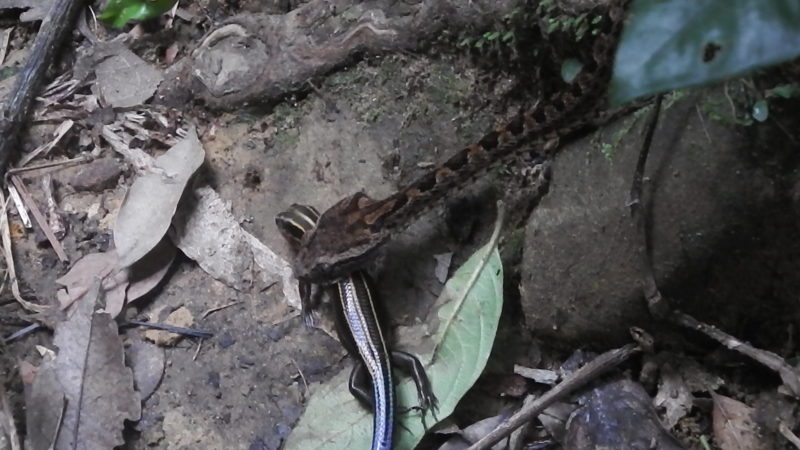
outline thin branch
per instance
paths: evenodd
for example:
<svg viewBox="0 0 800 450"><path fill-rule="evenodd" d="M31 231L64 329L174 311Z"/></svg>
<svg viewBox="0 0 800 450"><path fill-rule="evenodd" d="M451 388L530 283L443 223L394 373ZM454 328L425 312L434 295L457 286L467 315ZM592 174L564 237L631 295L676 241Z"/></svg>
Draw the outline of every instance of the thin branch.
<svg viewBox="0 0 800 450"><path fill-rule="evenodd" d="M645 168L660 112L663 95L658 95L645 128L645 133L632 182L629 199L629 205L632 218L637 228L639 243L640 268L642 275L643 293L647 302L648 309L653 317L660 318L666 317L669 312L669 307L661 295L656 283L650 259L650 247L648 243L642 196L642 188Z"/></svg>
<svg viewBox="0 0 800 450"><path fill-rule="evenodd" d="M7 170L8 175L26 173L28 177L37 176L54 171L70 167L88 162L93 159L87 155L82 155L77 157L69 159L57 161L48 162L40 164L23 167L16 167ZM28 172L34 172L42 170L42 173L31 174Z"/></svg>
<svg viewBox="0 0 800 450"><path fill-rule="evenodd" d="M211 308L205 311L201 316L201 318L205 318L209 316L211 314L230 307L237 305L242 302L238 301L234 301L227 304Z"/></svg>
<svg viewBox="0 0 800 450"><path fill-rule="evenodd" d="M649 310L653 317L668 320L677 325L698 331L717 341L726 347L752 359L779 374L786 388L796 397L800 397L800 372L778 355L772 352L757 348L730 335L710 325L701 322L688 315L678 311L671 312L667 301L662 295L657 285L649 255L649 241L645 224L642 203L642 185L643 175L652 140L661 100L660 95L657 100L656 107L647 126L647 131L639 157L633 179L630 197L630 205L632 217L636 224L640 242L640 263L643 292L647 301Z"/></svg>
<svg viewBox="0 0 800 450"><path fill-rule="evenodd" d="M37 312L42 312L47 310L47 306L37 304L23 299L20 292L18 280L16 274L15 265L13 257L12 247L8 217L7 202L1 190L0 193L0 202L2 205L2 213L0 213L0 237L2 240L3 253L10 282L12 294L17 301L27 310Z"/></svg>
<svg viewBox="0 0 800 450"><path fill-rule="evenodd" d="M120 325L121 326L139 326L147 328L165 331L176 334L185 336L201 338L202 339L207 339L213 337L214 333L207 331L194 329L162 324L134 320L130 320Z"/></svg>
<svg viewBox="0 0 800 450"><path fill-rule="evenodd" d="M781 422L778 429L781 434L791 443L796 447L794 448L800 449L800 438L795 434L792 431L784 422Z"/></svg>
<svg viewBox="0 0 800 450"><path fill-rule="evenodd" d="M16 159L18 151L17 140L19 134L28 118L32 104L46 76L48 68L56 57L58 48L68 40L78 13L85 3L81 0L56 0L41 25L31 50L30 56L6 102L0 123L0 175L4 172L10 161Z"/></svg>
<svg viewBox="0 0 800 450"><path fill-rule="evenodd" d="M35 219L40 228L45 235L52 247L61 262L70 262L63 247L51 228L48 222L25 187L18 175L11 175L11 181Z"/></svg>
<svg viewBox="0 0 800 450"><path fill-rule="evenodd" d="M623 362L640 350L637 344L629 344L620 348L605 352L570 375L552 389L544 394L535 401L525 406L506 421L468 448L468 450L483 450L489 448L538 415L546 408L558 400L572 393Z"/></svg>
<svg viewBox="0 0 800 450"><path fill-rule="evenodd" d="M689 315L676 311L670 317L671 321L677 324L700 332L717 341L729 349L740 353L752 359L779 374L784 384L793 396L800 397L800 372L778 355L769 351L757 348L726 333L710 325L698 321Z"/></svg>

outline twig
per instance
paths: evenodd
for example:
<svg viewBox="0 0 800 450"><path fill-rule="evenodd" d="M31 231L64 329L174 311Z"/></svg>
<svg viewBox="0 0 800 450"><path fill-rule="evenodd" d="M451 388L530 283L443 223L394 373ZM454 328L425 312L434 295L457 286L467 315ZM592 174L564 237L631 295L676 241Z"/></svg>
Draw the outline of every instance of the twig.
<svg viewBox="0 0 800 450"><path fill-rule="evenodd" d="M497 201L497 216L492 234L488 242L485 247L485 251L476 267L473 271L454 307L453 310L441 329L446 333L452 322L457 316L460 309L479 277L491 256L496 248L499 238L505 216L505 204L501 201ZM435 359L437 350L440 342L436 343L432 352L432 359Z"/></svg>
<svg viewBox="0 0 800 450"><path fill-rule="evenodd" d="M300 377L303 383L305 389L304 394L307 394L309 389L308 384L303 372L297 363L294 359L295 358L290 358L290 359L297 370Z"/></svg>
<svg viewBox="0 0 800 450"><path fill-rule="evenodd" d="M18 175L11 175L10 178L12 182L29 209L35 220L48 240L60 261L65 262L70 261L61 244L53 232L44 216L41 212Z"/></svg>
<svg viewBox="0 0 800 450"><path fill-rule="evenodd" d="M33 303L23 299L20 293L18 280L17 279L11 246L11 242L8 217L7 216L7 200L0 189L0 203L2 203L2 214L0 214L0 238L2 239L3 249L8 275L10 279L12 295L25 309L35 312L42 312L47 310L46 306Z"/></svg>
<svg viewBox="0 0 800 450"><path fill-rule="evenodd" d="M27 209L24 204L16 188L12 185L8 186L10 200L14 205L21 220L23 225L27 229L32 228L32 223L28 214Z"/></svg>
<svg viewBox="0 0 800 450"><path fill-rule="evenodd" d="M778 428L779 432L791 443L796 447L794 448L800 449L800 438L783 422L781 422Z"/></svg>
<svg viewBox="0 0 800 450"><path fill-rule="evenodd" d="M629 205L632 217L637 229L639 240L640 269L642 274L643 292L650 312L653 317L660 318L666 317L669 312L669 307L661 295L656 284L654 275L650 261L650 248L648 244L646 225L642 203L642 189L644 172L652 141L660 112L663 95L658 95L645 129L646 130L632 182L629 199Z"/></svg>
<svg viewBox="0 0 800 450"><path fill-rule="evenodd" d="M196 350L192 358L192 361L196 361L199 354L201 350L204 339L200 339Z"/></svg>
<svg viewBox="0 0 800 450"><path fill-rule="evenodd" d="M698 321L689 315L676 311L670 317L671 321L682 326L699 331L730 349L740 353L752 359L770 369L778 373L785 385L792 391L791 394L796 397L800 397L800 373L783 358L772 352L757 348L730 335L721 330L709 325Z"/></svg>
<svg viewBox="0 0 800 450"><path fill-rule="evenodd" d="M20 167L27 165L31 161L39 156L45 156L58 144L74 125L74 121L67 119L60 124L55 131L53 139L37 148L22 158L19 163Z"/></svg>
<svg viewBox="0 0 800 450"><path fill-rule="evenodd" d="M16 158L18 151L16 146L18 135L27 119L34 99L47 73L48 68L57 55L57 51L62 44L68 40L78 13L85 3L81 0L56 0L49 12L42 22L31 50L30 56L27 62L6 102L6 106L0 122L0 175L4 172L10 161Z"/></svg>
<svg viewBox="0 0 800 450"><path fill-rule="evenodd" d="M575 391L609 370L617 366L639 351L639 347L634 344L629 344L620 348L605 352L570 375L552 389L544 394L535 401L525 406L506 421L468 448L468 450L481 450L489 448L538 415L551 404Z"/></svg>
<svg viewBox="0 0 800 450"><path fill-rule="evenodd" d="M139 326L148 328L166 331L177 334L186 336L202 338L204 339L213 337L213 333L211 332L174 326L153 323L133 320L130 320L120 326L130 325Z"/></svg>
<svg viewBox="0 0 800 450"><path fill-rule="evenodd" d="M3 418L3 422L2 426L10 442L12 450L22 450L19 434L16 426L14 422L13 415L9 403L7 393L4 387L0 384L0 405L2 405Z"/></svg>
<svg viewBox="0 0 800 450"><path fill-rule="evenodd" d="M10 37L14 29L13 27L4 30L0 39L0 64L4 64L7 53L9 41L10 41Z"/></svg>
<svg viewBox="0 0 800 450"><path fill-rule="evenodd" d="M699 105L695 104L695 108L703 130L706 137L709 143L709 144L713 144L713 141L709 133L704 119L703 114L700 109Z"/></svg>
<svg viewBox="0 0 800 450"><path fill-rule="evenodd" d="M101 132L102 136L112 148L116 152L121 154L124 158L134 166L137 171L142 171L150 169L154 169L154 159L149 155L140 149L132 148L126 143L124 138L115 132L113 128L108 125L103 125Z"/></svg>
<svg viewBox="0 0 800 450"><path fill-rule="evenodd" d="M216 307L211 308L205 311L201 316L201 318L205 318L211 314L227 308L233 306L234 306L240 303L240 301L235 301L230 303Z"/></svg>
<svg viewBox="0 0 800 450"><path fill-rule="evenodd" d="M14 174L18 174L48 169L54 169L56 168L61 169L88 162L92 159L90 156L83 155L74 158L60 161L54 161L30 166L10 168L7 172L9 175ZM41 174L34 175L28 174L28 177L39 175ZM45 173L51 173L49 171Z"/></svg>
<svg viewBox="0 0 800 450"><path fill-rule="evenodd" d="M649 256L648 247L649 241L645 224L642 203L642 180L660 103L661 97L657 99L656 109L651 117L634 175L630 197L631 216L636 223L640 241L640 264L643 292L647 301L649 311L655 318L666 319L675 324L698 331L719 342L726 347L750 358L779 374L785 386L796 397L800 397L800 372L775 353L756 348L712 326L698 321L692 317L679 311L670 312L667 300L662 295L657 285Z"/></svg>
<svg viewBox="0 0 800 450"><path fill-rule="evenodd" d="M38 323L33 323L11 334L2 340L7 343L20 338L42 327L42 325Z"/></svg>
<svg viewBox="0 0 800 450"><path fill-rule="evenodd" d="M737 116L738 112L734 102L729 92L729 87L730 83L726 82L725 84L724 82L724 90L723 88L724 95L728 101L730 105L731 109L731 113L734 120L738 117Z"/></svg>

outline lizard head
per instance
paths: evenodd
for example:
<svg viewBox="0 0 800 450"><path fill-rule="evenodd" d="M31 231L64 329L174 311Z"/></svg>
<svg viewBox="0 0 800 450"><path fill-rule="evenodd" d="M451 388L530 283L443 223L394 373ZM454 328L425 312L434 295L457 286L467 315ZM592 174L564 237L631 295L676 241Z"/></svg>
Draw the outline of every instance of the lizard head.
<svg viewBox="0 0 800 450"><path fill-rule="evenodd" d="M375 226L375 222L383 213L378 206L380 202L376 202L363 193L357 193L339 201L321 215L313 231L304 235L294 262L294 273L297 278L316 283L329 282L346 275L363 266L387 239L388 235Z"/></svg>

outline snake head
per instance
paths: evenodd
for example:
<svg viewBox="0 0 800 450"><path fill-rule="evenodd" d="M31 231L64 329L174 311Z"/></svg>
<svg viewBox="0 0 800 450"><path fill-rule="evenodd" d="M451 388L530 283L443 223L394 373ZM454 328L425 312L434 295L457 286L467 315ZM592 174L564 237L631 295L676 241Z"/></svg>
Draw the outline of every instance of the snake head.
<svg viewBox="0 0 800 450"><path fill-rule="evenodd" d="M304 236L294 262L294 275L299 279L315 283L323 283L330 282L342 277L363 266L387 239L388 235L377 226L377 221L387 212L381 206L382 202L376 202L364 193L357 193L339 201L321 215L315 229Z"/></svg>

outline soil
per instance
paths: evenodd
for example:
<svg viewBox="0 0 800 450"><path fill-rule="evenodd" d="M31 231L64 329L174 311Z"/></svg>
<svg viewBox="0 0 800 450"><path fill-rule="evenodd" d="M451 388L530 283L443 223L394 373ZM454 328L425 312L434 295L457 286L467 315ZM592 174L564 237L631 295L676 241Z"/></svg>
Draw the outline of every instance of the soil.
<svg viewBox="0 0 800 450"><path fill-rule="evenodd" d="M389 244L372 268L390 327L420 322L441 290L435 255L453 253L452 271L486 241L495 217L495 200L511 189L512 218L501 244L505 264L507 299L494 351L483 377L454 414L456 424L466 426L514 402L518 395L506 396L514 365L556 368L577 348L603 351L626 340L628 327L647 325L670 356L654 355L652 360L690 361L703 367L692 373L723 378L722 393L754 405L771 405L789 426L797 423L794 405L775 393L781 379L753 362L723 350L692 331L652 322L640 294L633 233L624 202L642 124L641 115L624 119L566 150L554 163L554 185L530 219L531 201L522 196L525 172L519 165L495 171L427 214ZM212 187L246 230L287 260L292 253L274 225L274 217L293 203L310 204L322 210L343 197L361 190L381 199L536 100L536 88L527 85L513 50L458 45L482 32L455 30L421 50L379 53L367 52L274 100L222 108L192 101L171 113L196 124L207 157L193 185ZM800 282L795 216L800 213L796 156L775 146L788 147L785 131L793 105L772 112L775 122L744 127L710 117L692 119L691 135L682 147L669 129L673 115L656 141L658 168L647 176L669 178L666 188L652 182L660 203L650 219L656 221L654 263L669 294L680 295L679 307L782 356L796 355L796 288ZM331 333L306 327L297 310L287 303L280 285L258 281L239 291L213 278L196 263L180 253L157 289L127 308L120 320L164 321L171 312L188 309L188 327L214 333L209 339L187 337L157 347L164 356L163 377L143 403L141 420L126 427L124 449L273 449L281 446L304 411L311 386L351 368L352 362ZM79 129L51 151L46 161L92 153L94 162L52 172L54 194L68 231L61 241L71 262L61 263L35 224L27 229L14 208L10 213L14 257L23 297L40 304L55 304L56 282L81 256L111 247L115 216L137 172L98 137L102 109L78 122ZM297 2L210 2L189 5L193 18L165 32L163 20L130 47L145 60L165 69L164 50L175 44L184 58L208 30L235 13L276 13L298 7ZM39 365L43 359L36 346L52 347L53 333L44 328L7 343L0 365L20 433L25 434L23 384L20 378L20 360ZM709 394L703 394L693 410L672 430L683 446L702 449L700 436L711 436ZM27 324L28 314L3 287L0 331L5 337ZM37 25L26 22L13 32L6 66L20 67ZM699 90L697 96L680 99L672 114L688 116L728 94ZM56 124L35 122L21 141L25 153L49 141ZM672 148L715 146L716 151L688 161L664 156ZM40 177L27 177L27 187L41 208L48 205ZM145 329L128 326L120 330L128 349L144 340ZM603 154L604 144L624 140L616 155ZM713 177L727 188L698 193ZM638 372L647 361L636 361L625 373ZM573 205L592 205L591 213L577 213ZM601 188L610 178L614 188L600 196ZM167 144L145 150L157 156ZM671 222L669 210L686 212ZM712 171L690 173L697 165ZM52 75L69 65L62 60ZM658 383L646 387L654 396ZM613 196L615 207L603 206ZM436 448L436 437L425 445Z"/></svg>

